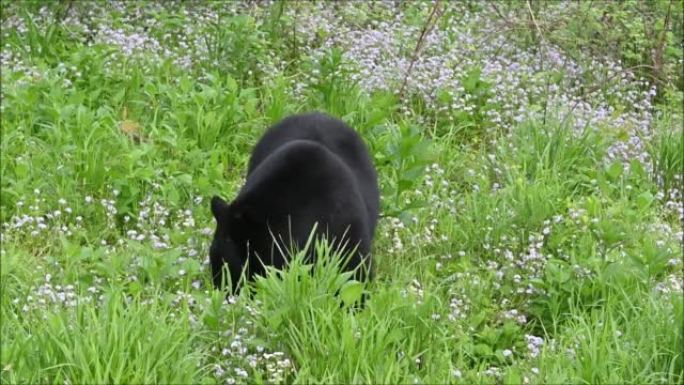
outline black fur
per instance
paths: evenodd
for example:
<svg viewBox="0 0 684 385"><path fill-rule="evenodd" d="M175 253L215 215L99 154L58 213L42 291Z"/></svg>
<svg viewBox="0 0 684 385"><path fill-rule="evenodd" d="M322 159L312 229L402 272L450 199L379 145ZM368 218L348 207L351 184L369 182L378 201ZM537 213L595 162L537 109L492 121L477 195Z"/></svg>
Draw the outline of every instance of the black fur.
<svg viewBox="0 0 684 385"><path fill-rule="evenodd" d="M273 241L273 234L284 249L294 246L300 249L304 247L314 224L318 222L317 235L325 235L337 244L347 241L346 252L357 247L344 269L351 270L363 265L358 271L357 279L371 278L370 250L379 212L379 194L376 171L371 158L362 140L354 130L341 121L321 113L314 113L288 117L270 128L255 146L249 165L246 182L234 200L229 204L217 196L212 198L211 207L217 226L210 253L214 286L220 287L223 280L223 265L228 265L234 292L244 267L249 280L256 274L264 274L264 264L282 268L287 261Z"/></svg>

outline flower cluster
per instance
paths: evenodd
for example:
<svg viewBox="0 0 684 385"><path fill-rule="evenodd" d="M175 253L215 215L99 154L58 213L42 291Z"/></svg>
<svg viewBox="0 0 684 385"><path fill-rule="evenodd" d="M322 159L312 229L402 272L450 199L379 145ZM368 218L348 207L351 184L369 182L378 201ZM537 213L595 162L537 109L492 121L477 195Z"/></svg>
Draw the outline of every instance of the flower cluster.
<svg viewBox="0 0 684 385"><path fill-rule="evenodd" d="M80 215L76 215L71 206L64 200L60 198L57 208L48 208L48 201L41 193L40 189L34 189L34 199L28 204L26 198L19 200L16 204L18 213L14 215L6 222L2 223L2 241L15 241L29 237L37 239L41 236L53 235L70 237L76 232L83 229L83 217Z"/></svg>
<svg viewBox="0 0 684 385"><path fill-rule="evenodd" d="M544 339L540 337L535 336L526 334L525 336L526 342L527 340L528 355L533 358L537 357L540 354L542 346L544 345Z"/></svg>
<svg viewBox="0 0 684 385"><path fill-rule="evenodd" d="M269 351L257 337L252 319L259 314L259 305L257 300L256 307L245 305L248 315L241 317L237 325L242 325L235 330L230 328L221 333L222 337L219 346L213 346L211 350L214 354L213 373L218 381L228 384L242 383L256 372L260 373L264 381L270 383L283 383L294 372L295 368L292 362L285 353L278 351ZM230 310L236 303L235 297L230 297L224 304Z"/></svg>
<svg viewBox="0 0 684 385"><path fill-rule="evenodd" d="M73 308L79 305L90 303L99 303L103 299L99 285L103 279L97 278L98 283L87 288L83 293L79 293L78 288L73 284L57 284L53 282L53 275L50 273L46 273L42 284L32 287L30 293L24 298L13 298L12 303L16 306L21 305L21 312L40 311L44 320L47 316L47 310L55 308Z"/></svg>
<svg viewBox="0 0 684 385"><path fill-rule="evenodd" d="M571 116L575 128L580 132L588 128L633 126L634 137L648 132L651 116L651 100L655 90L637 91L648 84L614 61L590 59L580 62L569 57L559 47L543 42L540 49L522 49L501 33L502 26L496 17L487 17L486 10L473 13L462 4L450 3L444 13L450 22L443 28L433 28L424 36L419 53L414 50L423 26L409 23L404 13L396 12L393 17L379 21L373 20L359 25L356 20L347 22L340 16L351 12L351 4L343 5L337 13L323 6L298 11L299 18L306 21L298 31L311 49L310 55L315 62L333 47L341 48L348 63L358 69L351 79L369 92L380 90L397 91L406 78L406 93L420 96L433 111L446 112L451 121L460 110L471 113L480 108L493 125L506 128L531 116L538 117L541 111L530 106L544 107L543 113L561 120ZM488 96L485 106L478 105L474 92L464 86L464 80L473 68L479 68L481 79L487 83ZM584 93L587 78L602 86L592 93ZM622 149L622 153L631 156L643 156L643 149L638 148ZM617 120L613 116L616 108L633 106L635 110L623 112ZM561 80L551 81L543 73L558 73ZM422 10L427 20L429 3Z"/></svg>

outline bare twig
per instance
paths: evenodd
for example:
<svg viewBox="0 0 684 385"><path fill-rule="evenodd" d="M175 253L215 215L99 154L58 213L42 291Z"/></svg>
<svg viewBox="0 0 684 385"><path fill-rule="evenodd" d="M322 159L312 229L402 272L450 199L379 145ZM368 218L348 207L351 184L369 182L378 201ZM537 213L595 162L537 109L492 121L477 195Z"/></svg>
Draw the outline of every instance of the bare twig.
<svg viewBox="0 0 684 385"><path fill-rule="evenodd" d="M663 57L665 45L666 41L667 31L669 27L671 11L672 1L668 5L668 9L665 18L664 25L659 37L659 41L652 58L653 69L652 74L654 79L661 79L664 61Z"/></svg>
<svg viewBox="0 0 684 385"><path fill-rule="evenodd" d="M504 20L506 22L508 21L501 12L497 6L495 2L491 2L493 3L489 3L489 4L494 10L496 12L500 19Z"/></svg>
<svg viewBox="0 0 684 385"><path fill-rule="evenodd" d="M425 38L432 30L441 16L443 11L440 7L441 0L437 0L434 4L431 12L423 27L420 35L413 52L409 66L405 74L399 93L399 100L403 99L406 86L414 65L417 60Z"/></svg>
<svg viewBox="0 0 684 385"><path fill-rule="evenodd" d="M533 12L529 0L527 0L526 3L529 14L532 21L536 29L539 39L540 46L539 49L540 69L543 73L544 69L544 58L545 42L544 35L541 29L538 24ZM544 100L542 123L545 126L547 117L548 103L549 77L546 75L545 93L547 97L543 98Z"/></svg>
<svg viewBox="0 0 684 385"><path fill-rule="evenodd" d="M529 14L534 25L541 40L543 40L543 35L538 23L537 22L532 10L531 7L529 0L527 0L526 3Z"/></svg>

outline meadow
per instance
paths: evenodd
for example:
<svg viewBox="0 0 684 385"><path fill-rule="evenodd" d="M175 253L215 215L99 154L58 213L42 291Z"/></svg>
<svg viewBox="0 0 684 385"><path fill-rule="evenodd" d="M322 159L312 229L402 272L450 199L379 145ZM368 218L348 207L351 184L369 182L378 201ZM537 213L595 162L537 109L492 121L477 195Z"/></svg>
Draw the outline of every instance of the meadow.
<svg viewBox="0 0 684 385"><path fill-rule="evenodd" d="M1 2L1 116L0 379L2 383L92 384L97 383L440 383L469 384L596 383L681 384L684 380L683 230L682 175L684 169L682 11L679 2L267 2ZM369 283L348 282L333 263L320 263L314 270L297 259L288 270L257 280L238 296L212 288L207 255L215 227L208 204L212 194L232 199L244 181L250 149L267 127L287 115L316 109L344 119L362 135L374 157L382 190L382 213L372 250L377 278ZM318 243L321 261L329 261L335 250ZM364 291L368 297L363 307L353 305Z"/></svg>

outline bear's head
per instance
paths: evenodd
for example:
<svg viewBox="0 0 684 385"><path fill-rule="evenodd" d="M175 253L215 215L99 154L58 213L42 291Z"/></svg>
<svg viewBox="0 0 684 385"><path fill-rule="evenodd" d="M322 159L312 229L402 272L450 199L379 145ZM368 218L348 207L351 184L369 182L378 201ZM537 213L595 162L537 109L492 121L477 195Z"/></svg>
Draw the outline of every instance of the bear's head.
<svg viewBox="0 0 684 385"><path fill-rule="evenodd" d="M232 206L218 196L214 196L211 201L211 210L216 222L216 229L210 249L210 260L212 271L213 283L218 289L229 282L225 278L224 265L230 273L230 281L233 291L237 289L243 268L247 259L246 251L240 240L240 235L243 225L243 213Z"/></svg>

